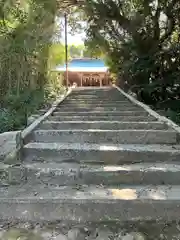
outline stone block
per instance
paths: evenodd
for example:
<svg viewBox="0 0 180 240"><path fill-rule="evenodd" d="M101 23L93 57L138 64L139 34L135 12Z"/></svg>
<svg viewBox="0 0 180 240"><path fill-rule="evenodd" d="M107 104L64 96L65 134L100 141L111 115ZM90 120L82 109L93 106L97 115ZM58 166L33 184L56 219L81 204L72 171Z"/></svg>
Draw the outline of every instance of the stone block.
<svg viewBox="0 0 180 240"><path fill-rule="evenodd" d="M26 182L27 171L26 173L26 168L20 165L16 166L4 164L1 164L0 167L0 185L7 185L18 184L22 184L25 180Z"/></svg>

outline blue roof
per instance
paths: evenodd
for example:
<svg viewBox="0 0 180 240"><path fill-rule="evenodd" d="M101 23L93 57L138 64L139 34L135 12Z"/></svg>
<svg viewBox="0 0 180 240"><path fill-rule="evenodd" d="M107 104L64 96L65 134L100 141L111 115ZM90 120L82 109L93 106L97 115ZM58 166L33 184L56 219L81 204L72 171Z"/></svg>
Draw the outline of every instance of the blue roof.
<svg viewBox="0 0 180 240"><path fill-rule="evenodd" d="M108 67L106 66L104 61L100 59L95 59L84 58L80 59L75 59L71 60L68 64L68 69L71 71L90 71L94 72L98 71L103 72L107 71ZM64 66L60 66L60 65L56 67L57 72L58 71L65 71L65 64Z"/></svg>
<svg viewBox="0 0 180 240"><path fill-rule="evenodd" d="M69 63L69 67L86 67L84 68L91 67L106 67L106 66L103 60L99 59L74 59Z"/></svg>

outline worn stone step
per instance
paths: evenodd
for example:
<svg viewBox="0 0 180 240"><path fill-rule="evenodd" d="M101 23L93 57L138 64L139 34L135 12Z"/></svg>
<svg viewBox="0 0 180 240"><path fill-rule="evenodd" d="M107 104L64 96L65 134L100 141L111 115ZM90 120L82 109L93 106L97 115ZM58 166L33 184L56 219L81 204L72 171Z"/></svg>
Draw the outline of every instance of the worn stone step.
<svg viewBox="0 0 180 240"><path fill-rule="evenodd" d="M117 104L121 104L125 103L128 104L132 104L131 102L125 99L113 99L115 100L111 99L112 100L108 99L102 99L104 98L95 99L75 99L73 98L69 99L71 98L67 99L69 98L65 99L65 102L68 103L68 102L71 103L77 102L80 103L101 103L103 102L108 104L109 103L113 104L113 103Z"/></svg>
<svg viewBox="0 0 180 240"><path fill-rule="evenodd" d="M81 87L73 88L72 93L75 94L85 94L89 92L91 93L95 92L106 93L110 93L110 92L115 90L116 91L118 90L111 86L106 87L108 86L104 87L106 86L98 87L100 86L96 87L93 87L95 86L91 87L87 86L88 87Z"/></svg>
<svg viewBox="0 0 180 240"><path fill-rule="evenodd" d="M59 116L61 117L55 116L51 116L48 118L52 121L123 121L121 122L126 121L139 122L137 121L143 122L152 121L156 121L156 119L152 116Z"/></svg>
<svg viewBox="0 0 180 240"><path fill-rule="evenodd" d="M24 222L20 221L14 222L2 221L1 228L1 235L3 240L11 239L15 240L17 236L23 236L18 239L39 240L92 240L110 240L108 239L117 240L158 240L162 239L171 240L179 240L179 225L178 221L160 221L155 220L155 221L134 220L126 222L117 222L112 221L107 224L103 222L86 222L82 223L68 221L42 222L37 223L36 221L32 222Z"/></svg>
<svg viewBox="0 0 180 240"><path fill-rule="evenodd" d="M93 93L78 94L72 93L67 97L72 98L70 97L77 98L94 98L92 99L97 98L112 99L118 98L121 99L127 99L126 97L120 94L118 93L120 92L115 92L111 93L107 92L93 92L95 93L91 92Z"/></svg>
<svg viewBox="0 0 180 240"><path fill-rule="evenodd" d="M91 101L92 102L88 101L66 101L66 100L62 102L59 106L69 105L68 106L72 105L76 106L78 106L76 105L84 107L87 106L94 106L98 105L96 106L111 107L124 107L122 106L129 107L140 107L136 105L128 102L117 102L101 101L93 101L95 102Z"/></svg>
<svg viewBox="0 0 180 240"><path fill-rule="evenodd" d="M32 142L24 146L22 154L22 160L32 162L32 161L49 162L57 162L67 162L88 163L110 165L117 165L131 163L156 162L179 162L180 156L180 145L176 145L172 146L168 145L157 145L119 144L91 144L69 143L42 143Z"/></svg>
<svg viewBox="0 0 180 240"><path fill-rule="evenodd" d="M180 164L174 164L170 163L166 164L162 163L146 163L122 165L121 166L115 165L84 165L76 163L56 163L53 162L49 163L35 163L25 164L22 166L26 169L27 175L27 179L31 180L36 182L40 180L44 183L49 184L62 186L65 185L78 185L76 184L99 185L101 184L105 185L128 184L136 185L143 184L167 184L180 185Z"/></svg>
<svg viewBox="0 0 180 240"><path fill-rule="evenodd" d="M93 107L97 106L101 107L99 106L108 107L127 107L125 108L132 107L140 107L127 102L126 103L105 101L79 101L75 100L77 101L66 101L62 102L59 106L71 106L71 105L75 107L75 106L78 107L91 107L89 106Z"/></svg>
<svg viewBox="0 0 180 240"><path fill-rule="evenodd" d="M40 125L38 129L51 130L51 129L55 130L60 129L80 129L84 130L89 129L105 129L109 130L124 129L155 129L159 130L168 129L167 125L161 122L129 122L109 121L91 121L87 122L81 121L67 121L63 122L51 121L45 121Z"/></svg>
<svg viewBox="0 0 180 240"><path fill-rule="evenodd" d="M84 98L78 98L80 99L70 98L71 97L67 98L66 97L65 102L85 102L94 103L98 102L96 103L100 102L101 104L101 102L112 103L117 103L121 104L126 103L132 104L132 102L126 99L114 99L98 98L91 98L93 99L87 98L88 99Z"/></svg>
<svg viewBox="0 0 180 240"><path fill-rule="evenodd" d="M111 100L111 99L115 100L116 98L116 100L127 99L126 97L120 94L118 93L120 92L116 92L109 94L105 93L101 93L97 94L99 93L91 94L78 94L80 95L70 94L71 95L67 96L67 99L71 98L78 99L99 99L104 98L102 99L107 99Z"/></svg>
<svg viewBox="0 0 180 240"><path fill-rule="evenodd" d="M100 105L97 104L89 105L84 104L86 105L79 104L81 105L76 104L72 104L68 105L64 104L65 105L59 105L57 108L57 110L68 109L73 111L77 110L78 111L85 111L89 110L100 111L140 111L145 110L137 106L127 106L121 105L123 106L115 105L111 105L107 106L102 104Z"/></svg>
<svg viewBox="0 0 180 240"><path fill-rule="evenodd" d="M115 91L109 90L111 91L98 91L84 92L84 91L80 93L81 92L77 93L76 93L72 91L70 95L68 96L74 96L78 97L80 96L87 97L85 96L90 97L100 97L98 96L104 97L102 96L109 98L116 96L117 97L126 97L121 94L120 93L120 92L116 90Z"/></svg>
<svg viewBox="0 0 180 240"><path fill-rule="evenodd" d="M76 103L83 104L85 103L96 104L100 103L99 104L103 103L108 104L127 104L134 105L133 103L127 100L122 100L124 101L119 100L115 100L111 101L110 100L102 99L103 98L96 100L83 100L85 99L80 100L72 99L67 99L67 98L60 104L69 103Z"/></svg>
<svg viewBox="0 0 180 240"><path fill-rule="evenodd" d="M33 132L33 140L37 142L66 142L71 143L75 142L82 143L101 143L108 144L106 143L123 144L176 144L177 140L177 132L170 130L138 130L109 130L89 129L87 130L37 130Z"/></svg>
<svg viewBox="0 0 180 240"><path fill-rule="evenodd" d="M5 196L1 192L0 217L2 220L7 219L15 220L38 221L69 220L81 222L88 221L96 222L107 221L129 221L137 219L146 220L179 220L179 213L178 209L180 200L180 186L162 185L158 185L154 186L150 185L136 185L138 186L124 185L107 187L101 186L88 186L64 187L52 186L48 187L42 184L34 186L35 185L29 183L16 190L12 193L12 188L8 189L5 189Z"/></svg>
<svg viewBox="0 0 180 240"><path fill-rule="evenodd" d="M97 91L95 90L102 91L107 91L114 90L114 87L112 86L84 86L86 87L83 86L81 87L77 87L73 89L73 92L79 92L84 91L82 92L91 91Z"/></svg>
<svg viewBox="0 0 180 240"><path fill-rule="evenodd" d="M61 111L53 112L52 116L78 116L108 116L106 117L113 116L149 116L149 113L145 111L95 111L83 112L69 111L68 109L65 111Z"/></svg>
<svg viewBox="0 0 180 240"><path fill-rule="evenodd" d="M78 93L72 92L70 96L69 97L73 96L74 97L87 97L85 96L90 97L98 97L109 98L113 98L114 96L117 97L121 97L119 98L124 97L124 98L126 97L121 95L121 93L120 95L118 91L112 93L112 91L91 91L93 92L88 92Z"/></svg>
<svg viewBox="0 0 180 240"><path fill-rule="evenodd" d="M116 89L112 89L108 91L91 91L87 92L89 91L84 92L86 91L76 92L72 91L71 94L71 95L79 97L77 96L91 96L91 95L95 97L97 96L101 96L112 97L115 95L118 96L122 97L120 96L125 97Z"/></svg>
<svg viewBox="0 0 180 240"><path fill-rule="evenodd" d="M92 90L88 91L88 90L79 91L75 91L73 90L71 94L74 96L84 95L88 94L86 95L103 95L108 96L106 95L111 95L112 91L114 94L120 95L118 91L117 90L111 91L114 89L110 89L108 90Z"/></svg>
<svg viewBox="0 0 180 240"><path fill-rule="evenodd" d="M96 111L103 111L101 112L106 111L142 111L143 109L139 107L133 107L135 106L130 107L118 106L107 107L102 105L103 106L95 106L97 105L91 106L86 106L88 107L84 106L80 107L79 106L71 105L69 106L65 105L61 106L61 104L55 111L55 112L60 111L72 111L79 112Z"/></svg>

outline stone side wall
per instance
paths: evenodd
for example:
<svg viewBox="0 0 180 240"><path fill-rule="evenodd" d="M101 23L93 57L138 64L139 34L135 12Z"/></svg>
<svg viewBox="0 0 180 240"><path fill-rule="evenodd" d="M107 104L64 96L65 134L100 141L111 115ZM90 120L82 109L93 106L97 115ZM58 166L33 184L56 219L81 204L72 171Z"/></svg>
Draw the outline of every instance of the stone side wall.
<svg viewBox="0 0 180 240"><path fill-rule="evenodd" d="M0 134L0 162L4 160L5 157L13 151L16 150L18 144L20 144L20 142L19 142L21 138L20 136L21 132L19 131L13 131L11 132L7 132Z"/></svg>

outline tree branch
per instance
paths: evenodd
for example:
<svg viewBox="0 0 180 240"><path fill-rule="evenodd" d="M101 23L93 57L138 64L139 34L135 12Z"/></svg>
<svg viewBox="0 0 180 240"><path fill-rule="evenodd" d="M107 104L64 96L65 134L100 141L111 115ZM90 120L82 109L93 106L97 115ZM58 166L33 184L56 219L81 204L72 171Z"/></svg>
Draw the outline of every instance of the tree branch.
<svg viewBox="0 0 180 240"><path fill-rule="evenodd" d="M160 30L159 21L161 10L162 10L160 5L160 1L158 1L158 3L157 7L156 12L153 18L154 32L154 38L153 36L154 40L159 40L160 36Z"/></svg>
<svg viewBox="0 0 180 240"><path fill-rule="evenodd" d="M175 5L180 1L178 0L172 0L172 2L166 7L165 12L165 13L167 17L167 23L166 23L167 25L165 33L161 38L160 43L161 44L168 38L170 37L172 33L175 29L175 21L176 23L175 17L172 10L174 6Z"/></svg>

